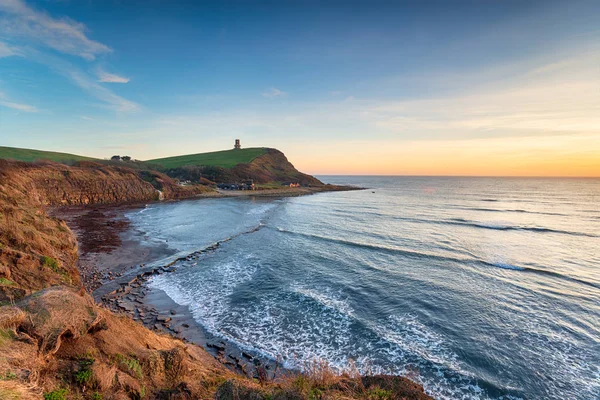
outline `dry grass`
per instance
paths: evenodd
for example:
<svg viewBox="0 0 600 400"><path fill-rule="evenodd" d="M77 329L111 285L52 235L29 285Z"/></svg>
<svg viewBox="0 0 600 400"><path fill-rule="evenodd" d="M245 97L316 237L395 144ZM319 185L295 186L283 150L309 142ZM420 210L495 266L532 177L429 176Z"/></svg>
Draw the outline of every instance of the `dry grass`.
<svg viewBox="0 0 600 400"><path fill-rule="evenodd" d="M0 307L0 329L4 329L15 330L25 319L25 313L20 309L16 307L9 306Z"/></svg>

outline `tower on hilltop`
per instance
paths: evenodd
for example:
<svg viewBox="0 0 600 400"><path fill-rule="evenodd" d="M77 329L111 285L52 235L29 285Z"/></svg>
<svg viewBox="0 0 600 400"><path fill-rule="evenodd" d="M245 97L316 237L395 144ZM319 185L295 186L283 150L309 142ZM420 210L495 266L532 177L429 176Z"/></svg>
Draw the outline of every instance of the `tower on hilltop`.
<svg viewBox="0 0 600 400"><path fill-rule="evenodd" d="M235 142L234 149L241 149L240 139L235 139Z"/></svg>

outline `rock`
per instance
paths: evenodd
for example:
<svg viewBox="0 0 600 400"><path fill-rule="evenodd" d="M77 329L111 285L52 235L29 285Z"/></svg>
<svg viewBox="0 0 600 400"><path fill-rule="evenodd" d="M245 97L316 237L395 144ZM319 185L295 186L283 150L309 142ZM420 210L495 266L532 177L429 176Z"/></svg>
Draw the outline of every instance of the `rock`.
<svg viewBox="0 0 600 400"><path fill-rule="evenodd" d="M175 310L171 309L170 312L171 316L172 315L178 314L177 313Z"/></svg>
<svg viewBox="0 0 600 400"><path fill-rule="evenodd" d="M209 342L207 342L206 345L208 347L216 349L222 351L225 349L225 345L221 343Z"/></svg>
<svg viewBox="0 0 600 400"><path fill-rule="evenodd" d="M160 315L156 317L157 321L165 323L171 321L171 317L163 316L164 315Z"/></svg>

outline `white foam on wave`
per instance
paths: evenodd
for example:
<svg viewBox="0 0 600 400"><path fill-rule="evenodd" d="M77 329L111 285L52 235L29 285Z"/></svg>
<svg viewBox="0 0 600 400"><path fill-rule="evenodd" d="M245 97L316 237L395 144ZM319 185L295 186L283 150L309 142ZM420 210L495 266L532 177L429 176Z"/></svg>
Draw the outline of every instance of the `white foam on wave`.
<svg viewBox="0 0 600 400"><path fill-rule="evenodd" d="M238 286L251 280L257 268L250 256L242 260L230 260L220 264L212 273L173 279L171 274L154 277L150 285L162 289L177 303L189 306L195 319L214 335L230 341L245 349L256 351L272 359L280 358L286 368L301 368L314 359L327 360L334 369L342 370L350 367L350 359L362 373L383 373L404 375L410 373L427 388L428 392L440 399L487 399L485 395L466 372L462 370L456 354L451 351L442 337L420 322L416 316L409 314L391 317L377 323L365 323L373 333L364 337L353 330L358 322L355 311L341 292L327 288L295 283L274 295L264 296L257 300L242 304L232 305L229 297ZM426 369L432 368L436 373L425 373ZM188 285L192 278L195 285Z"/></svg>
<svg viewBox="0 0 600 400"><path fill-rule="evenodd" d="M341 313L349 317L354 317L353 309L345 298L341 298L339 293L335 294L328 288L319 290L313 289L298 284L294 284L289 287L294 292L300 294L315 301L324 306Z"/></svg>

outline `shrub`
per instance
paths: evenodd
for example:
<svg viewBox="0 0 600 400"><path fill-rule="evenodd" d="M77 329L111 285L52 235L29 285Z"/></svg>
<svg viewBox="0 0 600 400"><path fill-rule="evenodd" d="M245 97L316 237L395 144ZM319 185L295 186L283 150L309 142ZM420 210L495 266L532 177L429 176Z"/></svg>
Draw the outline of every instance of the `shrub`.
<svg viewBox="0 0 600 400"><path fill-rule="evenodd" d="M392 398L392 391L388 390L385 390L378 387L374 387L370 388L367 395L369 400L387 400Z"/></svg>
<svg viewBox="0 0 600 400"><path fill-rule="evenodd" d="M66 389L59 389L51 392L45 393L44 394L44 400L66 400L67 398L68 390Z"/></svg>
<svg viewBox="0 0 600 400"><path fill-rule="evenodd" d="M0 277L0 285L4 285L9 286L14 285L14 282L10 280L3 277Z"/></svg>
<svg viewBox="0 0 600 400"><path fill-rule="evenodd" d="M59 268L60 268L59 264L57 260L51 257L45 256L43 256L42 261L43 265L46 267L50 268L55 272L59 272Z"/></svg>
<svg viewBox="0 0 600 400"><path fill-rule="evenodd" d="M82 370L78 371L75 375L75 379L77 383L83 386L87 384L91 380L92 376L92 371L88 369L84 370Z"/></svg>
<svg viewBox="0 0 600 400"><path fill-rule="evenodd" d="M121 368L125 368L129 372L130 372L140 380L143 376L142 368L138 360L134 358L130 358L126 357L121 354L117 354L116 357L118 363Z"/></svg>
<svg viewBox="0 0 600 400"><path fill-rule="evenodd" d="M8 371L3 375L5 376L0 376L0 380L12 380L16 379L17 375L12 371Z"/></svg>
<svg viewBox="0 0 600 400"><path fill-rule="evenodd" d="M94 400L102 400L103 398L102 394L98 392L94 392L91 396L91 399Z"/></svg>

